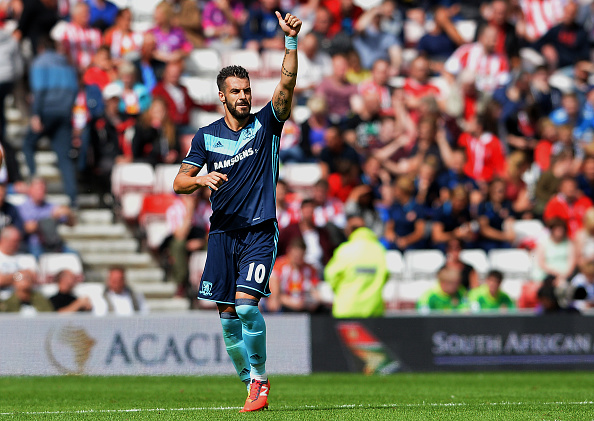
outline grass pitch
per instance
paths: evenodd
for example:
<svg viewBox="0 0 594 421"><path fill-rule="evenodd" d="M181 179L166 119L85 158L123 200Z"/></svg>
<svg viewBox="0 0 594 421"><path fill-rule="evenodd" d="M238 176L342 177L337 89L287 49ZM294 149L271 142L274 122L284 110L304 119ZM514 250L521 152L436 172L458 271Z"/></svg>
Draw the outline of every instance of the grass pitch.
<svg viewBox="0 0 594 421"><path fill-rule="evenodd" d="M319 374L308 376L272 376L271 381L270 409L260 413L238 414L246 395L245 389L236 378L224 377L58 377L0 378L0 420L233 420L484 420L594 420L594 372L541 373L479 373L399 374L382 377L371 377L349 374Z"/></svg>

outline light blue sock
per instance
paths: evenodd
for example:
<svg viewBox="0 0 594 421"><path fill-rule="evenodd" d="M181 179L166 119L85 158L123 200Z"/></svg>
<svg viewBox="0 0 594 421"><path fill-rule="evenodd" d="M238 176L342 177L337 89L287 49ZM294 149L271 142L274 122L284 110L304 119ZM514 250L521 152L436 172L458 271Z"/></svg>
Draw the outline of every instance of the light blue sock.
<svg viewBox="0 0 594 421"><path fill-rule="evenodd" d="M231 359L238 375L241 381L245 383L249 386L250 378L250 366L247 353L242 334L242 323L235 313L224 312L220 314L223 331L223 337L227 352Z"/></svg>
<svg viewBox="0 0 594 421"><path fill-rule="evenodd" d="M267 377L265 369L266 355L266 327L264 319L258 308L256 300L236 299L236 312L242 324L243 339L251 368L251 378L262 381L266 381Z"/></svg>

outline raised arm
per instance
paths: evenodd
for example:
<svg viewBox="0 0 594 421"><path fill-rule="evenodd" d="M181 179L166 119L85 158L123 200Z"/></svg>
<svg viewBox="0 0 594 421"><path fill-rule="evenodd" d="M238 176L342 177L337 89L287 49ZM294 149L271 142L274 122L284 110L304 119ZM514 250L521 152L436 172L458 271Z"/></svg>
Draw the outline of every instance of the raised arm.
<svg viewBox="0 0 594 421"><path fill-rule="evenodd" d="M275 90L272 100L272 104L276 117L280 120L286 120L290 115L293 93L296 83L298 65L297 54L297 35L301 28L302 22L296 17L288 13L283 19L280 13L277 10L276 14L280 25L285 34L285 54L282 65L281 72L281 79Z"/></svg>

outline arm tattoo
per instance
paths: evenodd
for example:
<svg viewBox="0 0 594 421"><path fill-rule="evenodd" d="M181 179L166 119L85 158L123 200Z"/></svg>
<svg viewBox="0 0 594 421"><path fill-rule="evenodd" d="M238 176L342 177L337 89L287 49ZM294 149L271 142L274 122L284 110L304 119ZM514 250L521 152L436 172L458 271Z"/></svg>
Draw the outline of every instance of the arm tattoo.
<svg viewBox="0 0 594 421"><path fill-rule="evenodd" d="M196 167L190 164L182 163L179 171L180 175L182 173L186 174L193 170Z"/></svg>
<svg viewBox="0 0 594 421"><path fill-rule="evenodd" d="M289 102L288 97L287 99L286 94L284 91L280 91L275 99L274 104L273 104L275 112L279 115L285 115L288 113L290 105Z"/></svg>
<svg viewBox="0 0 594 421"><path fill-rule="evenodd" d="M282 67L282 74L288 77L292 78L297 76L297 73L290 72L286 69L284 65Z"/></svg>

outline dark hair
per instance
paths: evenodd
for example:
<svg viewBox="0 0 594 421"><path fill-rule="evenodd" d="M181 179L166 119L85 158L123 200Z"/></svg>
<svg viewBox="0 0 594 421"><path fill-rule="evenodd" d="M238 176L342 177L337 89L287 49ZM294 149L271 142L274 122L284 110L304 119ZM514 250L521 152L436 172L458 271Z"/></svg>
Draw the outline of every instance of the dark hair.
<svg viewBox="0 0 594 421"><path fill-rule="evenodd" d="M46 50L55 50L56 48L56 42L48 35L43 35L38 38L37 42L37 46L39 49Z"/></svg>
<svg viewBox="0 0 594 421"><path fill-rule="evenodd" d="M231 65L233 66L229 66L222 68L217 77L217 84L219 91L224 92L225 83L226 79L230 77L236 77L242 79L249 79L249 75L248 71L244 68L236 65Z"/></svg>
<svg viewBox="0 0 594 421"><path fill-rule="evenodd" d="M295 237L294 239L289 242L288 247L293 248L297 248L302 250L306 250L306 244L303 239L304 238L299 237Z"/></svg>
<svg viewBox="0 0 594 421"><path fill-rule="evenodd" d="M301 205L300 207L302 208L308 205L316 206L315 205L315 201L311 198L307 198L303 200L302 199Z"/></svg>
<svg viewBox="0 0 594 421"><path fill-rule="evenodd" d="M329 187L328 181L324 179L319 179L318 181L314 183L314 187L319 187L323 188L328 189Z"/></svg>
<svg viewBox="0 0 594 421"><path fill-rule="evenodd" d="M500 284L503 280L503 274L501 271L497 270L490 270L487 274L487 278L491 277L495 278Z"/></svg>

